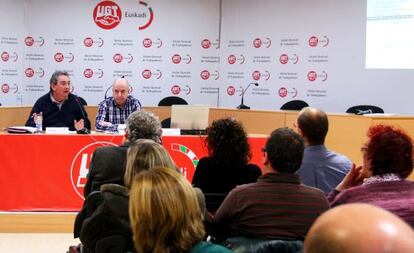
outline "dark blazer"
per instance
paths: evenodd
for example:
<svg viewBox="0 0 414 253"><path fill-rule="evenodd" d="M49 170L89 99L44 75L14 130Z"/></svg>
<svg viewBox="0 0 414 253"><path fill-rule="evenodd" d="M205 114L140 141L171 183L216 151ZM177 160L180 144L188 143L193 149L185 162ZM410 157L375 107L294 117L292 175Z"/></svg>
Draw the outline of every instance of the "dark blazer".
<svg viewBox="0 0 414 253"><path fill-rule="evenodd" d="M72 94L69 94L68 98L65 102L60 109L57 105L53 103L50 97L50 92L49 92L38 99L34 105L31 111L28 119L25 126L30 126L34 127L35 123L33 117L32 118L33 113L38 113L42 112L43 118L43 130L47 127L68 127L71 132L75 130L74 124L74 120L84 119L84 127L90 130L91 128L90 120L88 119L88 115L85 109L78 99L80 98Z"/></svg>
<svg viewBox="0 0 414 253"><path fill-rule="evenodd" d="M101 185L111 183L115 184L124 185L124 177L126 165L127 155L127 150L129 146L128 142L117 147L113 146L98 147L94 152L91 161L87 178L87 182L84 188L84 194L85 198L93 191L99 191L101 186Z"/></svg>

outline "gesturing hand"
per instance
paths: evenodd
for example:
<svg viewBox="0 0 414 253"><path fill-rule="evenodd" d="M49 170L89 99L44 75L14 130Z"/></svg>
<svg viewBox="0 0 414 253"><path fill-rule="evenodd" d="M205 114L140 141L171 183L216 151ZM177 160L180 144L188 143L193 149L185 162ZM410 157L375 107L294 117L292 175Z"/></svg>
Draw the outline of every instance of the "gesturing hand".
<svg viewBox="0 0 414 253"><path fill-rule="evenodd" d="M74 126L77 131L84 129L84 121L85 120L81 119L78 121L74 120Z"/></svg>
<svg viewBox="0 0 414 253"><path fill-rule="evenodd" d="M358 166L358 168L354 163L352 167L352 168L344 178L340 184L335 188L336 190L341 191L348 188L362 184L364 177L363 173L362 172L362 166Z"/></svg>

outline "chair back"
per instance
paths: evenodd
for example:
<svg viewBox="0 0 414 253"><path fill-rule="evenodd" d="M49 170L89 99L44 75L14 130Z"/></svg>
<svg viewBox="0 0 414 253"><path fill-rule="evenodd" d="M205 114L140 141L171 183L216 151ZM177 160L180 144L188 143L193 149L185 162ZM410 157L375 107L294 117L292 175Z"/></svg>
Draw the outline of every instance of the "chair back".
<svg viewBox="0 0 414 253"><path fill-rule="evenodd" d="M166 97L159 101L158 106L169 106L178 104L179 105L187 105L188 103L187 101L180 97L172 96L168 96L170 97Z"/></svg>
<svg viewBox="0 0 414 253"><path fill-rule="evenodd" d="M171 126L171 118L169 117L161 121L161 127L164 128L170 128Z"/></svg>
<svg viewBox="0 0 414 253"><path fill-rule="evenodd" d="M384 113L384 110L381 108L377 106L371 105L355 105L357 106L353 106L347 109L346 113L350 113L360 115L376 113Z"/></svg>
<svg viewBox="0 0 414 253"><path fill-rule="evenodd" d="M236 253L297 253L302 252L303 246L303 242L300 240L291 240L273 239L275 240L260 239L241 237L232 237L225 240L225 246L231 249Z"/></svg>
<svg viewBox="0 0 414 253"><path fill-rule="evenodd" d="M309 105L305 101L299 100L294 100L287 102L281 106L280 110L298 110L298 111L303 109L304 107L308 107Z"/></svg>
<svg viewBox="0 0 414 253"><path fill-rule="evenodd" d="M204 193L206 208L210 213L214 214L224 200L227 195L228 194L220 193Z"/></svg>

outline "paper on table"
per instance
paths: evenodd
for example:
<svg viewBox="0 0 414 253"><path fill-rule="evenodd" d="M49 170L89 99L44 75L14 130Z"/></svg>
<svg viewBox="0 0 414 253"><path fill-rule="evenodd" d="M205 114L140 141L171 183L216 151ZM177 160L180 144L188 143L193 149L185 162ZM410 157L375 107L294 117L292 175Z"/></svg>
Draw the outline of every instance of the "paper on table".
<svg viewBox="0 0 414 253"><path fill-rule="evenodd" d="M36 132L36 128L35 127L21 126L13 126L5 129L8 133L34 133Z"/></svg>

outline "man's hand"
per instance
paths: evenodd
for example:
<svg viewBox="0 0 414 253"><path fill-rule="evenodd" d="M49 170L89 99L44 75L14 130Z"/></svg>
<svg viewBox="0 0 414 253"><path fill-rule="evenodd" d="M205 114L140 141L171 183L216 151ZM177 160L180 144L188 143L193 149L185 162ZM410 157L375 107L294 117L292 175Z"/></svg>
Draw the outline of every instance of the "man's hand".
<svg viewBox="0 0 414 253"><path fill-rule="evenodd" d="M111 122L101 121L100 120L99 124L104 127L108 127L112 126L112 123Z"/></svg>
<svg viewBox="0 0 414 253"><path fill-rule="evenodd" d="M74 120L74 126L77 131L84 129L84 119L80 119L79 121Z"/></svg>

